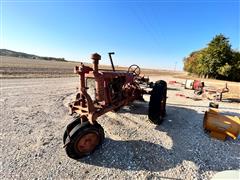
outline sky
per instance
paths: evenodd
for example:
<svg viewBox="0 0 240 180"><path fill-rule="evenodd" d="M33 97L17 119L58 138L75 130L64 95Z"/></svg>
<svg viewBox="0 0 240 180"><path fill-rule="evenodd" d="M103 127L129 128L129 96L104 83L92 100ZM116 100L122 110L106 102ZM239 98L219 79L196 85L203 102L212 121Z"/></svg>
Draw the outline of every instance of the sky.
<svg viewBox="0 0 240 180"><path fill-rule="evenodd" d="M137 64L141 67L159 69L182 70L183 66L183 58L188 56L191 52L206 47L215 35L222 34L229 38L231 44L233 49L240 50L240 0L149 0L103 0L72 0L66 1L48 0L1 0L0 4L1 24L1 48L44 56L63 57L68 60L76 61L91 62L89 54L97 52L102 56L101 64L110 64L107 52L116 52L113 56L114 64L128 66L132 64Z"/></svg>

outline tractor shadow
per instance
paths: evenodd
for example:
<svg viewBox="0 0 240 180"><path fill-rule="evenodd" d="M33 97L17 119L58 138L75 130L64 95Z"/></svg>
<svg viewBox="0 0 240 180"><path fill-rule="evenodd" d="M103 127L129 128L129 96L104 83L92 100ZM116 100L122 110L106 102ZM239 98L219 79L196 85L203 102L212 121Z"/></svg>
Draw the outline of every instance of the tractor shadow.
<svg viewBox="0 0 240 180"><path fill-rule="evenodd" d="M239 140L235 141L231 140L223 142L223 141L213 139L203 132L202 126L203 114L191 109L169 105L167 105L167 115L163 123L159 126L157 126L153 129L148 130L153 133L157 131L165 132L172 141L172 146L169 148L164 147L163 143L160 138L154 143L141 140L136 140L120 141L106 138L101 148L94 152L92 155L79 160L80 162L101 167L113 168L117 169L138 171L145 170L153 172L162 171L180 166L183 174L189 165L185 167L186 162L190 163L193 166L197 166L198 173L202 173L209 170L218 171L233 169L238 169L240 161L237 157L239 150ZM130 108L130 112L134 114L147 114L147 105L142 104L141 106L136 105L134 108ZM121 109L119 113L124 113L125 109ZM234 160L226 155L233 156Z"/></svg>
<svg viewBox="0 0 240 180"><path fill-rule="evenodd" d="M240 98L227 98L222 100L224 101L222 102L235 103L240 103Z"/></svg>

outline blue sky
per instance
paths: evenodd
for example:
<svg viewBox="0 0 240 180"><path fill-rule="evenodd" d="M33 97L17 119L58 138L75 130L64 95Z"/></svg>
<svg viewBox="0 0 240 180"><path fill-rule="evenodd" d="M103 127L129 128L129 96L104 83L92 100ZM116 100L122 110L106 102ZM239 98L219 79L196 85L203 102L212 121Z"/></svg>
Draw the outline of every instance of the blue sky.
<svg viewBox="0 0 240 180"><path fill-rule="evenodd" d="M240 1L226 0L216 0L212 1L206 0L195 1L185 0L160 0L122 1L118 0L92 1L57 1L53 0L49 1L37 1L31 0L19 1L1 0L1 48L4 48L38 55L60 57L70 60L91 62L89 55L94 52L99 52L102 56L101 64L109 64L107 53L112 51L116 52L113 58L116 65L126 65L137 64L141 67L173 69L176 63L177 69L182 69L183 65L182 60L192 52L206 46L209 41L216 35L221 33L228 37L234 49L240 49Z"/></svg>

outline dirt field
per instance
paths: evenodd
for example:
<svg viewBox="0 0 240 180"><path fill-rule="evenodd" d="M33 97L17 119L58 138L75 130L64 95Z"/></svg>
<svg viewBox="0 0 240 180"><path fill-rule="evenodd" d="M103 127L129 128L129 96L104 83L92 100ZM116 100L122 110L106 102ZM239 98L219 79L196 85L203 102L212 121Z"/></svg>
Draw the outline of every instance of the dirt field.
<svg viewBox="0 0 240 180"><path fill-rule="evenodd" d="M146 102L137 102L127 107L123 108L117 113L110 112L97 120L104 127L106 138L102 147L90 156L78 161L68 158L63 148L62 137L64 128L71 120L66 107L71 98L75 94L78 81L78 77L69 77L67 78L10 79L1 79L1 97L0 101L1 115L1 179L99 179L209 179L217 172L230 169L234 170L239 169L240 160L239 156L240 140L228 140L224 142L210 138L203 132L202 123L204 113L208 108L209 100L196 101L177 96L176 93L181 93L190 96L194 96L193 92L178 85L168 85L167 116L161 126L156 126L148 122L147 111L149 97L145 96ZM239 103L219 102L220 110L240 116L240 110ZM184 81L170 76L158 77L154 75L153 80L163 79L167 81L171 80Z"/></svg>
<svg viewBox="0 0 240 180"><path fill-rule="evenodd" d="M57 61L37 60L20 58L12 57L0 56L0 78L36 78L57 77L74 77L73 71L75 66L79 66L81 62L61 62ZM167 75L171 74L172 75L185 75L181 72L174 72L162 70L159 70L145 69L141 67L141 71L143 74L150 75L159 75L157 74ZM101 65L100 63L100 69L112 70L110 69L112 68L108 65ZM129 68L127 67L116 66L115 69L118 70L125 70L125 71ZM85 63L83 64L92 66L91 64ZM92 60L88 60L89 63Z"/></svg>

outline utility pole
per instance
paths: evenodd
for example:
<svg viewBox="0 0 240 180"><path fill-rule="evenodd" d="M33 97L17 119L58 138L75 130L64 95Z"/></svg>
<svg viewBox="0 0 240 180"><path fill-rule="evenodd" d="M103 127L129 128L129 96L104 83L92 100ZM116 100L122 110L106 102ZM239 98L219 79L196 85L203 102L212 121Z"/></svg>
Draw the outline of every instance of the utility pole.
<svg viewBox="0 0 240 180"><path fill-rule="evenodd" d="M175 62L174 69L174 73L176 70L177 62Z"/></svg>

